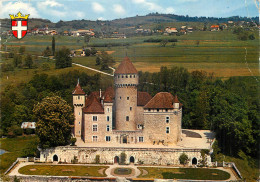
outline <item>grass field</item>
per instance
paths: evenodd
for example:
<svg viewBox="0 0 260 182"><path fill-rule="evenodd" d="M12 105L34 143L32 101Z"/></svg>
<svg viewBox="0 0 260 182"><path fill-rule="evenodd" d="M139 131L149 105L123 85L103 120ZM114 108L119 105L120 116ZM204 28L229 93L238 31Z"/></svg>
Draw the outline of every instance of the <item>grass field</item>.
<svg viewBox="0 0 260 182"><path fill-rule="evenodd" d="M27 144L35 140L36 140L36 136L22 136L24 137L10 138L1 138L0 140L0 144L1 142L0 148L6 150L7 152L1 155L0 156L0 173L2 174L10 167L12 163L16 161L17 157L21 157L23 149L28 146L27 145Z"/></svg>
<svg viewBox="0 0 260 182"><path fill-rule="evenodd" d="M100 177L104 177L106 176L104 172L108 167L109 166L86 166L68 165L27 165L29 166L25 166L19 169L19 173L29 175L37 175L64 176L83 176Z"/></svg>
<svg viewBox="0 0 260 182"><path fill-rule="evenodd" d="M224 171L216 169L196 168L167 168L147 167L138 167L141 171L144 170L148 172L148 174L144 175L141 174L139 177L145 178L174 179L185 179L204 180L226 180L230 178L230 174Z"/></svg>

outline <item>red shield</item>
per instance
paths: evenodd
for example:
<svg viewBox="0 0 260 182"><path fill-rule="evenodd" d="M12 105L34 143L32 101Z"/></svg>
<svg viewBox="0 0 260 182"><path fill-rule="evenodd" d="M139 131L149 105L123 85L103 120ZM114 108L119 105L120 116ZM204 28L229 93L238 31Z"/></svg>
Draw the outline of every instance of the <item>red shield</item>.
<svg viewBox="0 0 260 182"><path fill-rule="evenodd" d="M27 33L28 27L28 21L24 19L13 19L12 21L11 19L12 31L13 35L18 39L22 39Z"/></svg>

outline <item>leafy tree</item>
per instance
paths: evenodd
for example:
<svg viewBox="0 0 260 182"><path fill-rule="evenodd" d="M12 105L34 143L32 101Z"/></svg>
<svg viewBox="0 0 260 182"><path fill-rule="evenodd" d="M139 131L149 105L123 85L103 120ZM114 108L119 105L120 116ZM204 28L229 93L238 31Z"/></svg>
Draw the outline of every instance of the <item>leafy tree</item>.
<svg viewBox="0 0 260 182"><path fill-rule="evenodd" d="M255 38L254 34L250 34L249 37L250 40L254 40Z"/></svg>
<svg viewBox="0 0 260 182"><path fill-rule="evenodd" d="M43 63L42 66L42 70L46 71L49 70L50 70L50 65L47 63Z"/></svg>
<svg viewBox="0 0 260 182"><path fill-rule="evenodd" d="M54 97L48 97L44 98L42 102L39 103L34 107L33 112L35 117L37 121L36 129L36 133L39 138L40 142L39 142L41 147L44 148L60 146L66 145L70 143L71 135L71 131L70 124L72 124L74 120L74 116L72 110L72 108L68 105L66 101L57 96L52 96Z"/></svg>
<svg viewBox="0 0 260 182"><path fill-rule="evenodd" d="M8 63L2 63L1 66L1 70L2 72L13 71L14 69L13 65Z"/></svg>
<svg viewBox="0 0 260 182"><path fill-rule="evenodd" d="M91 37L90 36L86 34L84 37L84 41L85 43L89 43Z"/></svg>
<svg viewBox="0 0 260 182"><path fill-rule="evenodd" d="M161 41L160 46L162 47L166 47L166 46L168 42L168 41L169 40L165 39Z"/></svg>
<svg viewBox="0 0 260 182"><path fill-rule="evenodd" d="M54 57L55 53L55 38L56 37L52 36L52 54Z"/></svg>
<svg viewBox="0 0 260 182"><path fill-rule="evenodd" d="M15 53L13 60L14 67L17 67L22 64L22 57L20 55L16 54Z"/></svg>
<svg viewBox="0 0 260 182"><path fill-rule="evenodd" d="M97 56L96 59L96 65L100 65L101 61L101 60L99 56Z"/></svg>
<svg viewBox="0 0 260 182"><path fill-rule="evenodd" d="M25 46L20 46L19 51L20 54L24 54L25 52Z"/></svg>
<svg viewBox="0 0 260 182"><path fill-rule="evenodd" d="M32 56L29 54L28 53L25 59L25 66L27 66L30 70L32 67L33 63Z"/></svg>
<svg viewBox="0 0 260 182"><path fill-rule="evenodd" d="M184 165L187 164L188 160L188 156L184 153L182 153L179 158L179 160L180 164Z"/></svg>
<svg viewBox="0 0 260 182"><path fill-rule="evenodd" d="M238 39L244 41L248 40L248 32L245 31L238 34Z"/></svg>
<svg viewBox="0 0 260 182"><path fill-rule="evenodd" d="M70 50L68 48L64 47L62 49L57 52L55 58L56 60L55 65L56 69L70 67L72 66L72 60L70 56Z"/></svg>
<svg viewBox="0 0 260 182"><path fill-rule="evenodd" d="M91 50L87 49L85 51L85 56L90 56L91 54Z"/></svg>
<svg viewBox="0 0 260 182"><path fill-rule="evenodd" d="M95 48L91 48L91 55L96 55L97 51Z"/></svg>
<svg viewBox="0 0 260 182"><path fill-rule="evenodd" d="M43 54L44 57L47 57L52 55L52 53L48 45L45 50L44 50L42 54Z"/></svg>
<svg viewBox="0 0 260 182"><path fill-rule="evenodd" d="M114 61L113 57L106 52L105 51L101 51L101 55L99 56L100 58L101 70L107 70L109 66L113 64L114 62Z"/></svg>

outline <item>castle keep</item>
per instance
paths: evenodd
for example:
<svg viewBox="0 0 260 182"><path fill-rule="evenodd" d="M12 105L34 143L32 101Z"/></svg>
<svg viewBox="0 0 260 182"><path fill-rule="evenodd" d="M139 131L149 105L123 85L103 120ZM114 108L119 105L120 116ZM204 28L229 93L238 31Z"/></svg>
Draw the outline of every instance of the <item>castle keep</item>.
<svg viewBox="0 0 260 182"><path fill-rule="evenodd" d="M209 163L211 159L209 155L202 159L201 149L207 149L212 153L212 146L214 138L214 134L208 130L185 130L181 128L182 122L182 105L179 101L177 95L173 96L171 93L165 92L157 93L153 98L148 92L141 92L137 90L139 79L137 70L127 56L114 72L114 86L108 88L104 91L96 91L86 95L78 82L72 94L73 98L74 112L75 118L73 134L77 139L76 146L62 146L41 150L40 162L48 162L57 161L70 163L76 159L78 163L94 163L98 156L100 163L116 163L120 161L120 157L123 152L126 156L126 163L168 165L174 165L179 164L179 156L184 153L189 157L188 164L198 164L201 159Z"/></svg>

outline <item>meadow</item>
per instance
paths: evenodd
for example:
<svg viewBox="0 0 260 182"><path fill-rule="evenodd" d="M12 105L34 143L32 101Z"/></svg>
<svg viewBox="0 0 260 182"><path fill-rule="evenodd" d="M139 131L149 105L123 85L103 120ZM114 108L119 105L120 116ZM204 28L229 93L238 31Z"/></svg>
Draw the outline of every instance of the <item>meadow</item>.
<svg viewBox="0 0 260 182"><path fill-rule="evenodd" d="M141 71L158 72L161 66L165 66L169 67L174 66L181 66L188 69L189 71L202 70L209 72L214 72L216 77L227 78L233 76L259 76L258 60L259 54L258 32L253 32L257 39L253 40L242 41L238 40L235 34L228 30L218 32L202 31L193 32L186 35L176 36L165 36L161 35L151 36L139 36L122 39L113 39L107 38L101 39L95 38L91 38L89 43L84 43L84 37L55 36L56 42L56 49L66 46L72 50L76 50L80 49L84 46L89 46L94 47L99 50L111 51L116 62L114 67L117 67L121 60L127 55L134 63L137 69ZM18 46L22 45L26 47L26 51L32 54L39 55L47 46L51 47L51 36L28 36L20 41L15 40L11 38L7 43L8 49L17 49ZM77 57L72 61L95 68L100 68L95 65L95 57L85 57L81 58ZM176 38L179 41L174 44L169 41L164 48L158 43L148 43L143 41L151 38L164 39Z"/></svg>

